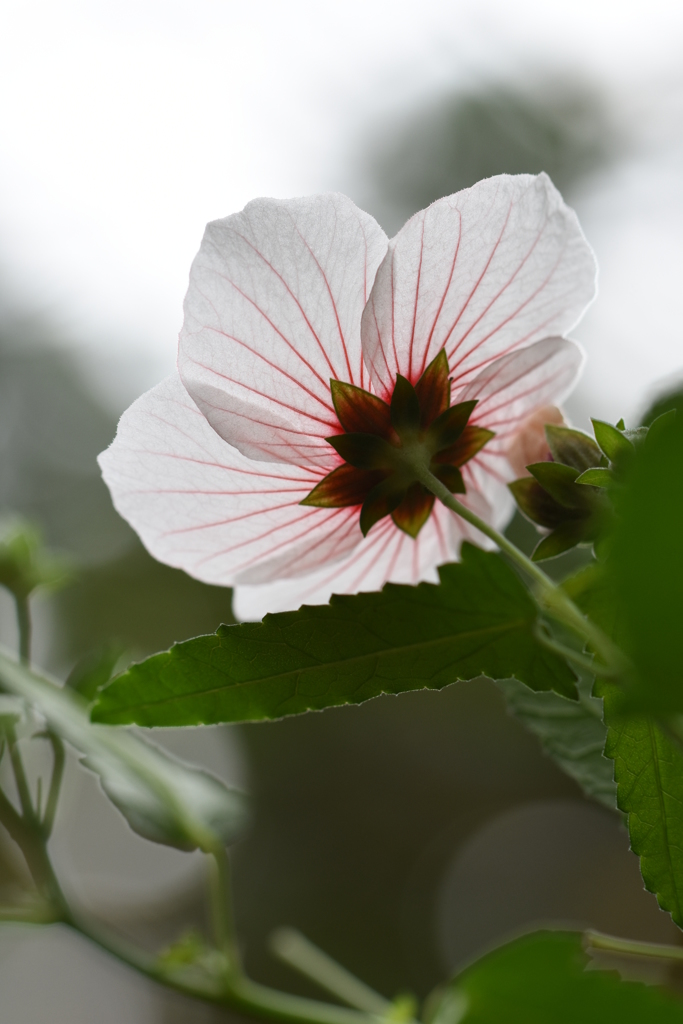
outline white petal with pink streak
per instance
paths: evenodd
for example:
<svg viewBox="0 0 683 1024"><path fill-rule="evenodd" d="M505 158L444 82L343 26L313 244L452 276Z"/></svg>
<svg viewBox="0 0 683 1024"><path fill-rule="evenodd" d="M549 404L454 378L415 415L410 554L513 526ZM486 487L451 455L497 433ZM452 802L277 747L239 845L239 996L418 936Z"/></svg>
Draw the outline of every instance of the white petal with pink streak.
<svg viewBox="0 0 683 1024"><path fill-rule="evenodd" d="M346 556L361 540L357 509L309 509L298 504L319 480L321 473L281 463L266 463L249 460L218 436L188 394L178 376L172 376L141 397L122 416L114 443L99 458L105 482L109 486L117 511L133 526L152 556L207 583L229 585L238 581L261 582L283 575L305 574Z"/></svg>
<svg viewBox="0 0 683 1024"><path fill-rule="evenodd" d="M493 177L439 201L414 216L390 243L386 257L379 268L362 321L363 351L378 395L389 398L398 371L414 383L430 360L444 347L455 384L468 384L491 360L551 335L564 335L575 325L594 296L596 284L596 263L573 211L568 208L546 174Z"/></svg>
<svg viewBox="0 0 683 1024"><path fill-rule="evenodd" d="M496 511L495 525L504 525L512 513L513 502L506 485L515 475L507 457L511 438L527 417L538 408L559 403L569 394L581 371L585 359L583 351L574 341L561 338L548 338L505 356L490 364L469 384L453 395L453 402L477 399L478 403L470 422L494 431L495 436L465 468L465 481L468 487L480 491Z"/></svg>
<svg viewBox="0 0 683 1024"><path fill-rule="evenodd" d="M437 502L432 514L415 540L396 528L389 517L375 525L365 539L348 556L331 566L326 566L304 577L277 580L265 586L238 586L234 591L233 606L236 616L242 620L258 620L267 612L293 610L304 604L324 604L333 593L344 594L378 590L387 582L415 584L421 581L438 582L437 566L457 558L462 540L468 539L482 547L492 547L488 539ZM477 514L490 521L493 513L485 499L476 492L463 498Z"/></svg>
<svg viewBox="0 0 683 1024"><path fill-rule="evenodd" d="M179 347L179 370L185 387L219 435L251 459L318 467L328 471L338 462L324 437L339 430L330 395L330 377L368 387L369 379L363 363L360 339L360 320L378 267L386 251L387 237L374 219L338 193L291 200L258 199L248 204L242 212L209 224L192 268Z"/></svg>

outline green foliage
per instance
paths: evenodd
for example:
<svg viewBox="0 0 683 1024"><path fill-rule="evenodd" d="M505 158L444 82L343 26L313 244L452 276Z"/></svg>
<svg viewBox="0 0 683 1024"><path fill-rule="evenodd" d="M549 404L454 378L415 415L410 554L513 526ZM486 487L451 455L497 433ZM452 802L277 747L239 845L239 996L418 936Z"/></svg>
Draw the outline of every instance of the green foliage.
<svg viewBox="0 0 683 1024"><path fill-rule="evenodd" d="M621 981L615 973L598 970L587 971L588 957L582 949L581 936L577 933L540 931L503 946L480 959L455 978L445 993L430 1024L643 1024L649 1022L660 1024L680 1024L683 1020L683 1002L668 993L643 984Z"/></svg>
<svg viewBox="0 0 683 1024"><path fill-rule="evenodd" d="M0 652L0 685L33 705L46 719L50 728L74 747L81 754L84 764L98 775L103 789L134 830L147 839L184 850L199 848L209 852L232 841L242 832L247 820L246 800L242 794L226 786L208 773L184 764L157 747L125 731L103 730L90 725L84 702L76 693L37 675Z"/></svg>
<svg viewBox="0 0 683 1024"><path fill-rule="evenodd" d="M641 713L631 714L621 685L599 680L594 691L604 699L604 717L608 728L605 755L614 760L614 773L617 786L617 805L627 816L631 848L640 859L641 872L647 889L655 894L662 909L669 911L677 924L683 928L683 821L679 810L683 801L683 750L678 742L668 736L654 718ZM612 576L603 565L592 565L567 583L566 588L595 623L624 648L627 644L629 625L625 620L620 602L614 593Z"/></svg>
<svg viewBox="0 0 683 1024"><path fill-rule="evenodd" d="M618 496L618 516L606 572L614 597L616 614L622 624L620 642L635 666L636 676L631 689L630 702L632 708L658 714L683 711L683 631L680 626L683 598L683 416L654 423L647 439L640 445Z"/></svg>
<svg viewBox="0 0 683 1024"><path fill-rule="evenodd" d="M669 912L678 926L683 928L683 820L680 813L683 800L683 750L677 741L669 737L655 721L643 715L625 715L620 711L621 695L616 685L601 682L596 690L604 697L605 717L609 726L605 754L614 759L618 807L627 814L631 849L640 859L641 872L647 889L655 894L662 909Z"/></svg>
<svg viewBox="0 0 683 1024"><path fill-rule="evenodd" d="M571 701L555 693L535 693L517 680L502 680L497 683L505 696L510 712L533 733L538 737L545 752L572 778L580 785L587 795L597 800L612 810L616 809L617 802L613 763L603 754L607 733L602 717L602 701L590 696L588 683L579 683L579 701Z"/></svg>
<svg viewBox="0 0 683 1024"><path fill-rule="evenodd" d="M132 667L103 690L93 712L93 720L114 724L181 725L276 718L341 704L360 703L380 694L439 687L484 674L496 679L514 675L535 690L555 690L571 697L575 694L574 675L563 660L543 647L535 637L536 609L523 584L501 557L465 544L461 562L442 567L440 585L422 583L416 587L387 584L382 592L333 597L329 606L304 607L297 612L268 615L262 623L223 627L215 634L188 641Z"/></svg>
<svg viewBox="0 0 683 1024"><path fill-rule="evenodd" d="M93 700L99 690L107 684L114 674L116 667L122 656L123 650L119 644L105 644L83 656L77 661L65 681L65 685L78 693L87 701Z"/></svg>

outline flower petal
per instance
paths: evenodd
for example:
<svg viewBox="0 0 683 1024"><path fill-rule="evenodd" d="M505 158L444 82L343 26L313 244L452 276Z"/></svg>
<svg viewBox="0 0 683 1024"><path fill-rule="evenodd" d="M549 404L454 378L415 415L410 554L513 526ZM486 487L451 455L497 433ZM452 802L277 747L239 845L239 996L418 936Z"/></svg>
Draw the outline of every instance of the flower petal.
<svg viewBox="0 0 683 1024"><path fill-rule="evenodd" d="M239 586L234 590L233 606L238 620L260 620L266 613L296 609L303 604L325 604L333 593L339 594L378 590L388 581L411 584L423 581L438 582L437 566L457 557L462 540L468 539L482 547L492 547L485 537L436 501L433 512L415 540L397 528L389 517L375 525L365 539L348 555L333 566L326 566L305 577L279 580L265 586ZM477 514L490 521L493 513L482 495L472 493L462 498Z"/></svg>
<svg viewBox="0 0 683 1024"><path fill-rule="evenodd" d="M230 585L239 580L253 582L306 573L347 555L361 540L358 508L306 508L298 504L319 480L319 472L284 464L250 461L220 438L191 399L178 376L172 376L141 397L122 416L114 443L98 459L118 512L132 525L152 555L160 560L210 584Z"/></svg>
<svg viewBox="0 0 683 1024"><path fill-rule="evenodd" d="M187 390L218 434L249 458L333 469L338 461L323 439L339 427L330 396L330 377L367 387L368 377L361 358L360 319L378 266L386 251L387 237L374 219L338 193L291 200L258 199L248 204L242 212L209 224L191 271L179 348L179 372Z"/></svg>
<svg viewBox="0 0 683 1024"><path fill-rule="evenodd" d="M595 294L596 263L576 218L546 175L496 176L436 202L413 217L389 244L389 250L378 271L362 321L363 351L377 394L388 401L398 372L415 383L429 362L445 347L454 386L466 384L492 360L547 336L567 333L576 323Z"/></svg>
<svg viewBox="0 0 683 1024"><path fill-rule="evenodd" d="M468 491L475 489L482 493L495 511L495 526L504 525L514 509L506 485L516 474L508 459L511 440L520 425L538 408L560 402L569 393L582 369L584 358L583 350L573 341L561 338L547 338L532 345L502 357L489 365L469 384L456 393L454 402L478 399L471 422L477 426L491 430L496 434L475 457L463 467L463 474Z"/></svg>

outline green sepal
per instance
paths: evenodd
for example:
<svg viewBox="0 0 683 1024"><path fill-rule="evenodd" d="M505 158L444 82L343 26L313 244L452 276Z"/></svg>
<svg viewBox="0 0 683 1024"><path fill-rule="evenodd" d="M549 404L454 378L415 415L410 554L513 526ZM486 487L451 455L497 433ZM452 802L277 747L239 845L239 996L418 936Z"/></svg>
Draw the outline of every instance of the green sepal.
<svg viewBox="0 0 683 1024"><path fill-rule="evenodd" d="M427 443L431 445L436 452L453 445L460 438L468 423L469 419L477 404L476 400L456 404L449 408L438 417L432 424L427 434Z"/></svg>
<svg viewBox="0 0 683 1024"><path fill-rule="evenodd" d="M576 519L563 522L547 536L541 540L534 550L531 557L534 562L556 557L579 544L593 539L590 523L587 519Z"/></svg>
<svg viewBox="0 0 683 1024"><path fill-rule="evenodd" d="M389 405L375 395L349 383L332 379L330 383L332 400L340 423L345 431L351 433L372 433L387 437L391 430L391 417Z"/></svg>
<svg viewBox="0 0 683 1024"><path fill-rule="evenodd" d="M448 361L445 349L441 349L437 355L426 368L415 386L421 409L421 428L426 428L443 412L448 409L450 401L450 385Z"/></svg>
<svg viewBox="0 0 683 1024"><path fill-rule="evenodd" d="M567 509L552 498L533 476L519 478L508 485L518 506L525 516L537 525L551 529L566 521L568 513Z"/></svg>
<svg viewBox="0 0 683 1024"><path fill-rule="evenodd" d="M411 434L416 433L420 430L421 414L420 402L416 391L410 381L401 374L397 374L396 383L391 400L391 422L393 427L399 435L405 432Z"/></svg>
<svg viewBox="0 0 683 1024"><path fill-rule="evenodd" d="M306 506L330 508L348 507L362 504L371 490L379 483L383 476L381 471L359 469L345 462L323 478L299 504Z"/></svg>
<svg viewBox="0 0 683 1024"><path fill-rule="evenodd" d="M457 467L450 465L437 465L431 467L435 476L454 494L462 494L466 493L466 487L461 472Z"/></svg>
<svg viewBox="0 0 683 1024"><path fill-rule="evenodd" d="M606 459L595 441L583 432L563 426L548 423L545 428L546 437L552 455L555 462L570 466L581 472L592 467L605 465Z"/></svg>
<svg viewBox="0 0 683 1024"><path fill-rule="evenodd" d="M559 463L547 461L533 464L527 467L530 473L553 499L566 509L583 512L588 510L590 502L589 493L576 486L576 480L579 474L575 468Z"/></svg>
<svg viewBox="0 0 683 1024"><path fill-rule="evenodd" d="M469 424L464 429L461 435L455 443L440 451L434 456L433 461L442 464L451 464L459 467L464 465L472 458L494 437L495 433L485 428Z"/></svg>
<svg viewBox="0 0 683 1024"><path fill-rule="evenodd" d="M596 440L603 452L612 463L618 463L632 458L635 452L634 445L620 429L606 422L595 419L592 419Z"/></svg>
<svg viewBox="0 0 683 1024"><path fill-rule="evenodd" d="M577 477L575 483L583 485L588 485L606 488L611 487L615 482L615 475L611 469L599 467L586 470Z"/></svg>
<svg viewBox="0 0 683 1024"><path fill-rule="evenodd" d="M368 534L369 530L380 520L394 511L400 504L406 494L407 485L397 485L395 478L389 477L376 485L367 496L362 506L359 523L361 531L364 537Z"/></svg>
<svg viewBox="0 0 683 1024"><path fill-rule="evenodd" d="M400 503L392 513L392 519L395 525L409 536L415 539L429 517L436 499L421 483L416 482L409 487Z"/></svg>
<svg viewBox="0 0 683 1024"><path fill-rule="evenodd" d="M376 434L360 433L346 433L332 436L325 439L347 463L357 468L365 470L389 470L393 465L393 446Z"/></svg>

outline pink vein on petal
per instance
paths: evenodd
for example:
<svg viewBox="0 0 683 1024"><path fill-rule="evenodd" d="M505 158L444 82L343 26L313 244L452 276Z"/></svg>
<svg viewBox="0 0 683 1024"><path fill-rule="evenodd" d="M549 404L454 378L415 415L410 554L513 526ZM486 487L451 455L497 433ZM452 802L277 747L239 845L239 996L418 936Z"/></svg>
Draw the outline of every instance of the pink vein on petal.
<svg viewBox="0 0 683 1024"><path fill-rule="evenodd" d="M245 237L237 234L256 254L280 280L298 308L304 320L316 341L321 352L333 376L335 376L335 371L327 352L306 314L300 301L287 283L284 278L257 248Z"/></svg>
<svg viewBox="0 0 683 1024"><path fill-rule="evenodd" d="M316 256L308 243L301 233L296 223L295 228L315 263L320 273L325 284L334 313L341 342L344 353L350 383L354 383L354 375L351 366L345 338L343 332L337 306L326 274L322 268Z"/></svg>
<svg viewBox="0 0 683 1024"><path fill-rule="evenodd" d="M413 374L412 370L413 356L418 307L424 249L425 218L423 217L421 223L421 228L420 249L415 292L413 318L409 349L408 372L408 379L412 381Z"/></svg>
<svg viewBox="0 0 683 1024"><path fill-rule="evenodd" d="M444 290L435 316L425 345L421 370L423 374L427 364L428 355L433 336L445 302L452 282L462 237L462 214L460 210L457 210L459 221L459 231L447 283Z"/></svg>
<svg viewBox="0 0 683 1024"><path fill-rule="evenodd" d="M272 329L282 340L290 350L310 371L320 382L323 386L327 386L324 379L313 366L283 333L256 301L247 294L233 281L225 275L214 270L213 273L235 289L266 321ZM280 370L279 366L270 362L259 352L251 347L246 343L234 337L221 329L207 326L207 329L212 330L235 342L244 346L252 354L261 358L274 368ZM213 309L219 321L221 318L213 302L198 288L198 292L202 297ZM281 371L285 376L296 381L296 379Z"/></svg>
<svg viewBox="0 0 683 1024"><path fill-rule="evenodd" d="M477 291L482 282L497 251L508 224L511 212L514 204L511 202L500 234L494 245L487 261L479 277L475 283L469 294L447 333L443 341L442 347L444 347Z"/></svg>

